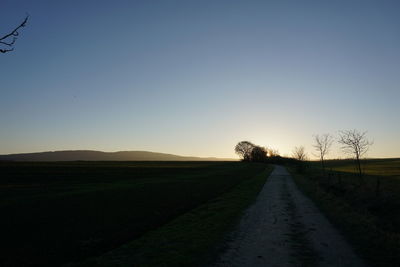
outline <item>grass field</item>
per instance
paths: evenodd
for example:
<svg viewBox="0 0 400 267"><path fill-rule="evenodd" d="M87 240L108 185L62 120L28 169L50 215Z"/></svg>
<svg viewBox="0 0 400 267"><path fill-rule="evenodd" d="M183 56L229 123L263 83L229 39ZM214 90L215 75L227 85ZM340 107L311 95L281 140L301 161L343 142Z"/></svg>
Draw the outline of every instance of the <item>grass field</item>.
<svg viewBox="0 0 400 267"><path fill-rule="evenodd" d="M362 168L365 174L370 175L375 175L395 177L400 179L400 158L394 158L392 159L370 159L362 161ZM352 173L356 173L356 170L354 166L354 160L327 160L326 163L327 169L331 169L337 171ZM319 162L313 162L312 165L319 165Z"/></svg>
<svg viewBox="0 0 400 267"><path fill-rule="evenodd" d="M0 211L2 215L0 222L1 249L0 266L32 265L41 266L55 266L70 262L81 261L89 257L95 257L103 254L133 240L138 240L167 224L206 205L242 187L242 193L251 188L247 195L247 199L254 197L266 178L265 174L260 179L259 174L266 169L266 164L249 164L237 162L82 162L40 163L9 163L1 162L0 167L1 178L0 185ZM241 204L233 207L237 215L239 210L245 207ZM216 239L217 234L209 233L210 240ZM211 215L203 212L199 214L205 218ZM233 216L219 218L220 222Z"/></svg>
<svg viewBox="0 0 400 267"><path fill-rule="evenodd" d="M303 173L296 173L296 168L292 168L297 183L320 207L325 213L345 234L359 252L373 266L400 266L400 159L372 159L363 161L364 174L361 181L357 174L352 160L334 160L325 162L328 170L324 176L318 162L309 162Z"/></svg>

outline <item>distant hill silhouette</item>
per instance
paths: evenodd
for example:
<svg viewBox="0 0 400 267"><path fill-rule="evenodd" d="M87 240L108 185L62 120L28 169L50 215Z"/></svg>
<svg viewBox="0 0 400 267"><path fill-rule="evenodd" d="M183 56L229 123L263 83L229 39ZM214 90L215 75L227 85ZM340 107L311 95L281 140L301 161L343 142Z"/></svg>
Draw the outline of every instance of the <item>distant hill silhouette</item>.
<svg viewBox="0 0 400 267"><path fill-rule="evenodd" d="M236 159L227 159L210 157L206 158L198 157L181 156L170 154L153 152L143 151L130 151L108 152L85 150L73 150L69 151L62 151L44 152L30 153L16 154L0 155L0 160L7 161L225 161L231 161Z"/></svg>

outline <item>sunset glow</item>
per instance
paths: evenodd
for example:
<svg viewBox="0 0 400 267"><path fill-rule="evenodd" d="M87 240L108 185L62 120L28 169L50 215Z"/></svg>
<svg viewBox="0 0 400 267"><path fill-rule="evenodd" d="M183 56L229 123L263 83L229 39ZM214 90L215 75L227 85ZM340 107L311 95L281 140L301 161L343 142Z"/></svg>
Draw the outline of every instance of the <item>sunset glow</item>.
<svg viewBox="0 0 400 267"><path fill-rule="evenodd" d="M0 11L0 28L3 32L17 24L29 13L29 25L23 29L14 52L0 55L1 87L0 109L1 115L0 154L73 149L87 149L107 151L132 150L144 150L195 156L237 157L232 149L238 141L245 140L276 149L283 155L290 155L294 146L303 145L312 157L312 135L324 133L337 134L339 130L350 129L366 130L374 143L367 157L398 157L400 149L398 116L400 112L400 66L399 3L394 1L317 1L117 1L112 3L105 1L49 1L5 0ZM335 146L330 157L341 157L340 149Z"/></svg>

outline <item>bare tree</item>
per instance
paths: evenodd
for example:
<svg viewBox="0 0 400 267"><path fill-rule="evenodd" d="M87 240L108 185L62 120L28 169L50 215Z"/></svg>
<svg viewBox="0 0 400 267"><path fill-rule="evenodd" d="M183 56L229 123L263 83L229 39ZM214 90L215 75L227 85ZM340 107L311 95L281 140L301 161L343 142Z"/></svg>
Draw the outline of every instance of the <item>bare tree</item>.
<svg viewBox="0 0 400 267"><path fill-rule="evenodd" d="M307 154L306 154L304 146L299 146L301 147L295 147L292 153L293 157L294 158L300 161L305 161L307 158Z"/></svg>
<svg viewBox="0 0 400 267"><path fill-rule="evenodd" d="M353 130L340 131L339 138L338 142L342 145L342 150L346 153L352 155L356 161L356 165L360 179L360 183L362 183L362 177L361 158L368 150L373 143L367 139L366 135L367 131L361 132L355 129Z"/></svg>
<svg viewBox="0 0 400 267"><path fill-rule="evenodd" d="M270 148L266 148L268 158L269 157L276 157L280 155L278 150L276 149Z"/></svg>
<svg viewBox="0 0 400 267"><path fill-rule="evenodd" d="M255 146L255 145L248 141L240 141L235 147L235 152L241 157L243 161L251 161L252 151Z"/></svg>
<svg viewBox="0 0 400 267"><path fill-rule="evenodd" d="M13 30L7 34L3 35L5 36L0 36L0 45L3 47L7 47L5 48L0 48L0 53L6 53L14 50L14 45L19 35L19 30L24 27L25 27L28 20L29 16L26 16L22 23L19 25Z"/></svg>
<svg viewBox="0 0 400 267"><path fill-rule="evenodd" d="M314 136L314 140L315 142L314 147L317 151L320 159L324 175L325 173L325 166L324 161L325 157L329 152L331 146L333 142L333 137L329 134L325 134L321 135L316 135Z"/></svg>

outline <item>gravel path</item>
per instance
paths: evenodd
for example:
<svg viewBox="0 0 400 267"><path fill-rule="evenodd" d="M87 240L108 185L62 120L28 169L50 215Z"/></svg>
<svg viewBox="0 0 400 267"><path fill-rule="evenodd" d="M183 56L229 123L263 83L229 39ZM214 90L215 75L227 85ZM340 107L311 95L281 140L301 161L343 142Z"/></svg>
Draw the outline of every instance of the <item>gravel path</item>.
<svg viewBox="0 0 400 267"><path fill-rule="evenodd" d="M225 251L214 265L219 266L312 266L365 266L362 260L355 255L352 249L338 232L316 207L310 199L303 195L297 187L292 178L285 168L281 166L276 166L267 181L254 204L247 210L235 232L231 234L230 240Z"/></svg>

